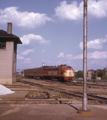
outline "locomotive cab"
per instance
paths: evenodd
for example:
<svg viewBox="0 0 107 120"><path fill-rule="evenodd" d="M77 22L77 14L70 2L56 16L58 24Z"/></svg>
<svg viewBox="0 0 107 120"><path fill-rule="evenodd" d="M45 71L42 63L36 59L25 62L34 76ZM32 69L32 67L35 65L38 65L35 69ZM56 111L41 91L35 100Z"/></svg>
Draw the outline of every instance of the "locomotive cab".
<svg viewBox="0 0 107 120"><path fill-rule="evenodd" d="M65 81L69 80L73 80L74 78L74 71L72 67L68 66L62 66L63 74L64 79Z"/></svg>

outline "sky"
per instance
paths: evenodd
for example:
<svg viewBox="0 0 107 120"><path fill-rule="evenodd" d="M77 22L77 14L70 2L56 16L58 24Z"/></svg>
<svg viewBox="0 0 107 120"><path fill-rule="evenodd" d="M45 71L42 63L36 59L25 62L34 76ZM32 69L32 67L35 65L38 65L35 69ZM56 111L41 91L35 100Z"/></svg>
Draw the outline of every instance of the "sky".
<svg viewBox="0 0 107 120"><path fill-rule="evenodd" d="M83 5L84 1L82 0L26 0L0 0L0 29L7 31L7 23L10 22L12 23L12 34L13 34L19 37L23 44L18 44L17 53L17 70L21 69L34 68L41 67L43 62L47 66L52 66L56 65L65 64L72 66L74 70L83 70ZM88 33L87 40L87 70L94 69L94 70L99 69L104 69L107 65L107 0L88 0L88 20L87 35Z"/></svg>

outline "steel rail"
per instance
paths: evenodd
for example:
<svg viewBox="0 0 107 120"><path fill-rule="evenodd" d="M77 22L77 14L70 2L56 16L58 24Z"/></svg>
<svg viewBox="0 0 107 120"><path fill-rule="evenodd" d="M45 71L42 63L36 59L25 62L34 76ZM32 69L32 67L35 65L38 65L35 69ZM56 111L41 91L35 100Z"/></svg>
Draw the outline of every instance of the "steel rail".
<svg viewBox="0 0 107 120"><path fill-rule="evenodd" d="M47 90L52 90L53 92L53 90L57 92L59 92L63 94L65 94L71 96L77 97L82 99L83 97L83 93L81 92L76 92L71 90L60 88L53 86L44 85L37 83L32 82L24 80L17 80L17 82L21 82L25 84L28 84L34 86L36 85L42 88L49 89ZM98 101L98 102L107 104L107 98L105 97L98 96L90 94L87 94L87 99L93 101Z"/></svg>

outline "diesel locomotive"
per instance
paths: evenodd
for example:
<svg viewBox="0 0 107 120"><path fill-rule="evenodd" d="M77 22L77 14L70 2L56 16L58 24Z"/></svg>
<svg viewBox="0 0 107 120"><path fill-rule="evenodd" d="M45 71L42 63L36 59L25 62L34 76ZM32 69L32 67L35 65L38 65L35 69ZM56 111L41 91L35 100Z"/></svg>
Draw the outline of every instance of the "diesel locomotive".
<svg viewBox="0 0 107 120"><path fill-rule="evenodd" d="M27 69L24 70L24 76L30 78L34 78L47 79L51 79L55 80L56 79L66 81L72 81L74 78L74 71L72 67L67 65L61 65L57 66L44 66L39 68Z"/></svg>

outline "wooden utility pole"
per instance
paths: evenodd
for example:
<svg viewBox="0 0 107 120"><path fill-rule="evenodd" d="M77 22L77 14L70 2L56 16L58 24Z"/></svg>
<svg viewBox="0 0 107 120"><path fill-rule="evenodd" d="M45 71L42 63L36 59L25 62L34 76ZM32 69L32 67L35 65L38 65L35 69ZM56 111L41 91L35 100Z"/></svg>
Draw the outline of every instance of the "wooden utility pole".
<svg viewBox="0 0 107 120"><path fill-rule="evenodd" d="M84 0L84 13L83 28L83 97L82 108L83 109L79 110L78 111L79 114L92 115L92 112L91 111L87 109L87 0Z"/></svg>
<svg viewBox="0 0 107 120"><path fill-rule="evenodd" d="M83 23L84 21L83 25L84 23L84 27L83 40L83 101L82 108L83 110L87 110L87 0L84 0L84 18Z"/></svg>
<svg viewBox="0 0 107 120"><path fill-rule="evenodd" d="M78 113L84 115L92 115L92 112L91 111L87 109L87 0L84 0L84 18L83 22L84 26L82 27L84 27L83 40L83 96L82 109L78 110Z"/></svg>

